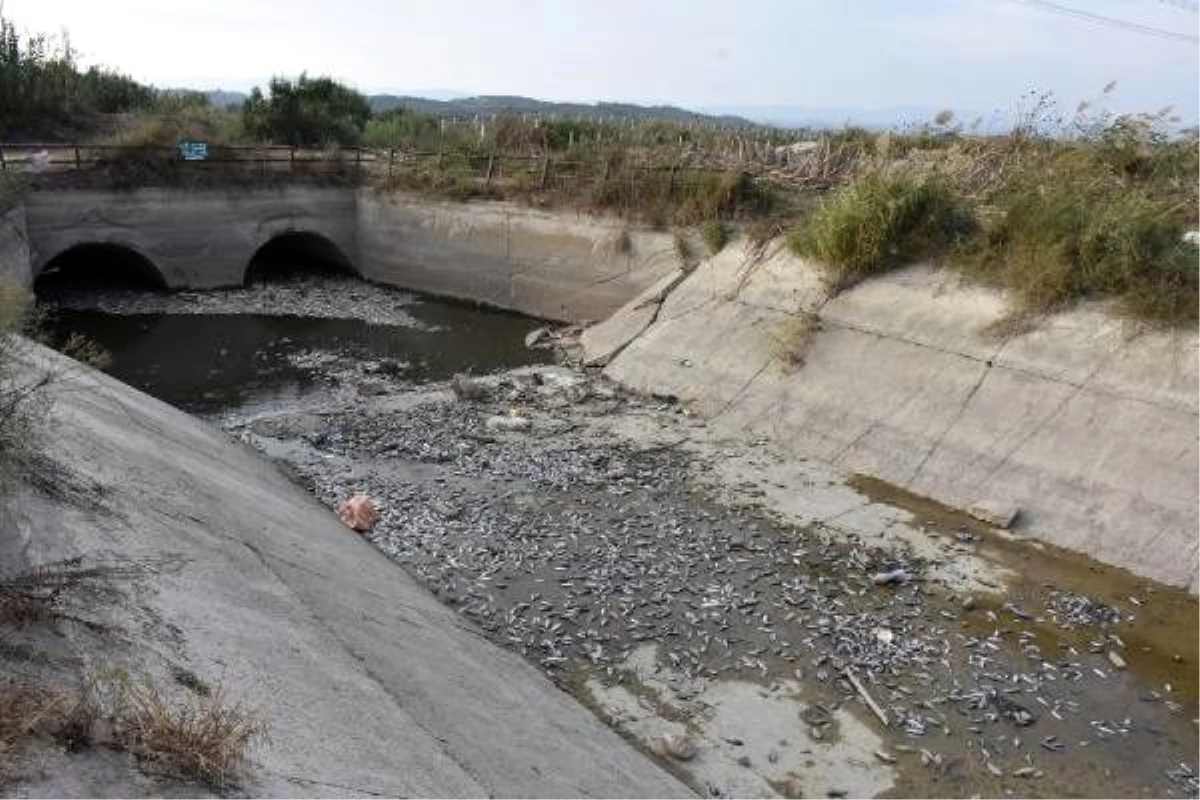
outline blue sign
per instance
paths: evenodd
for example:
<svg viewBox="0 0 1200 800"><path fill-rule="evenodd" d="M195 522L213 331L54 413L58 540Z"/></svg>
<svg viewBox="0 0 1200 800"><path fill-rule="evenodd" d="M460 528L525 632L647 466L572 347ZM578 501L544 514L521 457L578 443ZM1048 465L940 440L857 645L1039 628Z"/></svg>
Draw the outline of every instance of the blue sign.
<svg viewBox="0 0 1200 800"><path fill-rule="evenodd" d="M208 146L206 142L194 140L181 140L178 145L178 151L181 159L187 161L195 161L206 160L208 157Z"/></svg>

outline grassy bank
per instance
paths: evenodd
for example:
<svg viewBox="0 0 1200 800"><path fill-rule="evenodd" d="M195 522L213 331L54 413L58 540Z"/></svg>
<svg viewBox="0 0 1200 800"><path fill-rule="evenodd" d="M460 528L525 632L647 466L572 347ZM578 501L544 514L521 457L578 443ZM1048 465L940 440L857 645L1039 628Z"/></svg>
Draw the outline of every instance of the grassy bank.
<svg viewBox="0 0 1200 800"><path fill-rule="evenodd" d="M1167 114L1116 117L1103 110L1111 85L1094 101L1066 115L1048 93L1022 97L1015 124L1005 135L982 134L958 124L949 111L906 131L813 131L646 120L541 118L500 114L463 119L440 118L401 108L375 114L358 91L326 78L274 79L239 108L216 108L200 93L159 92L112 71L77 68L69 44L21 35L0 17L0 128L9 135L28 127L66 131L99 147L85 169L36 178L47 185L132 187L164 183L183 187L288 181L360 182L452 200L504 199L536 206L616 215L657 229L698 228L709 253L718 252L738 227L756 242L785 232L794 250L821 263L835 289L913 261L942 259L975 280L1009 289L1023 311L1046 312L1085 299L1111 299L1137 318L1185 325L1197 320L1197 249L1183 235L1197 228L1200 176L1196 130L1181 132ZM209 143L209 162L180 162L174 146L185 138ZM0 182L0 207L20 194L11 170ZM349 162L343 153L323 149L357 147ZM283 152L261 149L283 144Z"/></svg>
<svg viewBox="0 0 1200 800"><path fill-rule="evenodd" d="M790 237L793 250L821 262L835 288L915 260L941 260L972 278L1010 290L1023 312L1053 311L1085 299L1112 300L1133 317L1168 324L1195 324L1198 314L1200 251L1183 235L1197 226L1198 153L1196 132L1168 137L1162 116L1117 117L1058 131L1016 129L1006 136L944 139L894 159L887 151L866 151L856 171Z"/></svg>

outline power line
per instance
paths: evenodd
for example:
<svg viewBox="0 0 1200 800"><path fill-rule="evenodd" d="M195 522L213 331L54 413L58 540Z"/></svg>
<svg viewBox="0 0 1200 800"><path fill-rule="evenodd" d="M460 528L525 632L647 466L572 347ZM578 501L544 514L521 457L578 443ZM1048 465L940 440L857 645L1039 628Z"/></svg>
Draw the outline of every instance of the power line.
<svg viewBox="0 0 1200 800"><path fill-rule="evenodd" d="M1200 37L1193 35L1147 26L1125 20L1109 17L1082 10L1061 5L1049 0L1010 0L1013 2L1037 7L1056 13L1091 22L1164 38L1195 43L1200 43Z"/></svg>

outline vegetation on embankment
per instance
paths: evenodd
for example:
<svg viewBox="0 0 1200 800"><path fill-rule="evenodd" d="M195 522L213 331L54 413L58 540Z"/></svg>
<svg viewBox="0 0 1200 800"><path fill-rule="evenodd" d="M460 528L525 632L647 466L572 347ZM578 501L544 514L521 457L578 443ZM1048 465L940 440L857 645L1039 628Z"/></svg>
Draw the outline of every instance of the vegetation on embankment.
<svg viewBox="0 0 1200 800"><path fill-rule="evenodd" d="M821 262L836 289L913 260L941 259L972 277L1010 290L1024 310L1038 312L1061 308L1081 299L1115 299L1134 317L1165 323L1195 323L1198 313L1200 251L1183 236L1197 224L1197 183L1200 172L1196 134L1168 137L1162 115L1083 120L1078 114L1070 127L1053 131L1029 125L1005 136L956 140L924 152L924 158L892 158L878 151L790 237L793 250Z"/></svg>
<svg viewBox="0 0 1200 800"><path fill-rule="evenodd" d="M1110 87L1071 115L1061 114L1051 94L1029 94L1011 132L982 136L944 112L924 126L893 132L738 129L673 121L560 119L498 115L454 120L398 108L374 115L363 94L327 78L273 79L265 90L255 89L241 108L215 108L204 94L155 91L113 72L76 69L69 46L49 47L44 36L20 40L10 23L0 23L0 98L23 119L73 119L75 127L91 123L96 141L109 145L94 177L122 187L164 182L191 186L201 177L352 180L449 199L507 199L528 204L613 214L657 228L699 227L709 252L718 252L737 226L756 242L787 232L794 250L822 262L835 289L911 261L943 258L972 278L1009 289L1024 310L1046 311L1086 298L1114 298L1138 318L1179 323L1197 320L1198 252L1182 235L1197 226L1198 144L1196 129L1181 132L1167 114L1116 117L1103 110ZM362 147L350 161L297 159L293 151L269 167L265 156L234 157L237 146L266 144L299 148ZM207 164L182 165L173 148L185 137L205 140L213 157Z"/></svg>

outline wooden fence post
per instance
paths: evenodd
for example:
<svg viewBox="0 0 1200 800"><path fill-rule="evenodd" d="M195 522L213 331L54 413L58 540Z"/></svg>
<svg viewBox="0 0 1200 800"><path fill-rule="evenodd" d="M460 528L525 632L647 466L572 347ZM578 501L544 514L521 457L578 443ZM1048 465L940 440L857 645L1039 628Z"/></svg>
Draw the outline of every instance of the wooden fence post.
<svg viewBox="0 0 1200 800"><path fill-rule="evenodd" d="M82 168L80 148L76 145L74 148L75 164L77 170Z"/></svg>
<svg viewBox="0 0 1200 800"><path fill-rule="evenodd" d="M495 157L494 152L489 154L485 184L485 188L490 188L493 176Z"/></svg>
<svg viewBox="0 0 1200 800"><path fill-rule="evenodd" d="M392 178L395 153L395 148L389 149L388 172L388 179Z"/></svg>
<svg viewBox="0 0 1200 800"><path fill-rule="evenodd" d="M290 149L289 157L290 171L294 172L295 167L296 147L292 146Z"/></svg>
<svg viewBox="0 0 1200 800"><path fill-rule="evenodd" d="M6 161L4 152L3 148L0 148L0 172L6 172Z"/></svg>
<svg viewBox="0 0 1200 800"><path fill-rule="evenodd" d="M544 189L546 184L550 161L549 151L544 154L539 184L539 188Z"/></svg>

